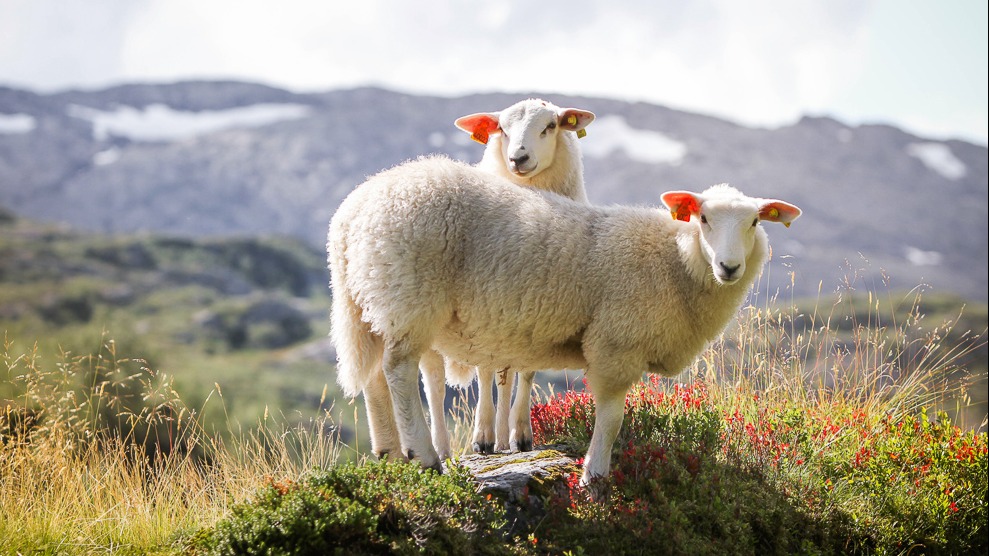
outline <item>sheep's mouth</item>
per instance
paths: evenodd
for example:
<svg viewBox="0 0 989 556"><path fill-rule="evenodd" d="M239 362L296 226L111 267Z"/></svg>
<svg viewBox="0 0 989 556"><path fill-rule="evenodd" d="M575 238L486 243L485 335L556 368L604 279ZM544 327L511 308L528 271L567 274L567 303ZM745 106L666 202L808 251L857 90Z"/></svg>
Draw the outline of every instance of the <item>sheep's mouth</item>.
<svg viewBox="0 0 989 556"><path fill-rule="evenodd" d="M717 282L721 285L725 286L729 286L734 284L740 280L740 276L730 275L732 276L726 276L721 273L715 272L714 274Z"/></svg>
<svg viewBox="0 0 989 556"><path fill-rule="evenodd" d="M512 172L516 175L522 177L534 173L538 167L538 162L530 168L527 168L515 166L512 167Z"/></svg>

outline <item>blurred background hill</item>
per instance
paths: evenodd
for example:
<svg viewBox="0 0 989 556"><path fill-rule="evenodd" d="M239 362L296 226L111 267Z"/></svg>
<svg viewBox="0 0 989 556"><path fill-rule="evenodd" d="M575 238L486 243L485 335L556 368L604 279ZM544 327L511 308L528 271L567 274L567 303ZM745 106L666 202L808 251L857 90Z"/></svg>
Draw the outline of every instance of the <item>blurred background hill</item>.
<svg viewBox="0 0 989 556"><path fill-rule="evenodd" d="M588 192L593 202L657 205L660 192L671 189L700 189L726 181L751 195L782 198L803 207L806 215L791 229L769 227L775 255L770 277L774 285L788 285L793 270L795 296L811 296L834 289L848 274L860 271L867 281L905 290L924 283L939 291L982 302L987 301L987 148L962 141L941 141L915 136L889 125L849 125L827 117L805 117L794 124L774 129L750 128L719 119L645 103L533 93L472 95L450 98L410 95L370 87L306 95L257 84L234 82L184 82L165 85L127 85L98 90L44 94L0 88L0 206L25 218L110 234L142 232L188 237L273 235L297 238L321 250L329 217L346 194L366 176L416 156L438 152L473 163L483 151L451 124L457 116L501 109L526 96L544 96L558 105L588 108L599 116L582 141Z"/></svg>

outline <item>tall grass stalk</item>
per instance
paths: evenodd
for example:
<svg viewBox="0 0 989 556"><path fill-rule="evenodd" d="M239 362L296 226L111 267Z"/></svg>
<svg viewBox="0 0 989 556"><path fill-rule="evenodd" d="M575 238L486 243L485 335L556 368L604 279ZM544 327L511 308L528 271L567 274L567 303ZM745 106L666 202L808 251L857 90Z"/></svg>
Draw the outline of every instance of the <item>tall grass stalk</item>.
<svg viewBox="0 0 989 556"><path fill-rule="evenodd" d="M894 418L915 414L926 407L932 415L941 410L948 412L955 423L964 427L984 430L987 424L985 407L970 407L970 389L985 387L985 370L973 372L964 365L978 352L985 349L988 331L954 330L961 317L936 323L927 322L921 309L924 288L919 287L901 296L857 291L852 278L830 297L821 294L810 310L801 310L809 304L781 300L780 294L757 294L718 341L713 344L678 381L688 383L703 377L712 396L724 398L725 405L744 404L755 394L770 401L806 407L825 405L854 406L872 414L884 414Z"/></svg>

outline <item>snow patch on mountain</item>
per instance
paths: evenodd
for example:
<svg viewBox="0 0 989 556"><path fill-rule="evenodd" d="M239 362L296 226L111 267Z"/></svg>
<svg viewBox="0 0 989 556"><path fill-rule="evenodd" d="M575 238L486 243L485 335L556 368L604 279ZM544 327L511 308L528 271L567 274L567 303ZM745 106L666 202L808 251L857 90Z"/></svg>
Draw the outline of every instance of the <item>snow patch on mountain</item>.
<svg viewBox="0 0 989 556"><path fill-rule="evenodd" d="M622 116L604 116L596 119L588 129L588 135L580 144L585 155L596 158L605 158L618 151L623 151L630 159L649 164L666 164L674 166L681 164L688 150L685 144L656 131L632 128Z"/></svg>
<svg viewBox="0 0 989 556"><path fill-rule="evenodd" d="M0 134L21 134L31 132L36 126L36 119L29 115L17 113L15 114L6 114L0 113Z"/></svg>
<svg viewBox="0 0 989 556"><path fill-rule="evenodd" d="M918 159L929 169L950 180L957 180L963 178L967 172L965 164L956 157L947 145L940 143L910 143L906 148L907 154Z"/></svg>
<svg viewBox="0 0 989 556"><path fill-rule="evenodd" d="M923 250L910 246L906 246L904 250L906 258L910 263L916 266L936 266L942 263L943 257L940 252Z"/></svg>
<svg viewBox="0 0 989 556"><path fill-rule="evenodd" d="M119 106L113 111L104 111L74 104L68 107L68 115L93 122L93 138L102 141L112 136L123 137L136 141L151 142L164 142L182 140L204 134L235 128L255 128L283 121L299 119L309 115L310 107L299 104L259 104L223 110L209 110L194 112L176 110L164 104L151 104L142 109L129 106Z"/></svg>

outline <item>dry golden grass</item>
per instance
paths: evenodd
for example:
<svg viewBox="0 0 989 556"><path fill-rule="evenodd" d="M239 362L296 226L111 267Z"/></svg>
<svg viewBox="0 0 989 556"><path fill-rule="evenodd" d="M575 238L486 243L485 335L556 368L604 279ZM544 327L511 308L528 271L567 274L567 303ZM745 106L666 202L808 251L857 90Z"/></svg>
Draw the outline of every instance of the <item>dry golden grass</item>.
<svg viewBox="0 0 989 556"><path fill-rule="evenodd" d="M145 368L140 360L116 359L112 340L107 340L100 354L83 356L61 355L57 361L46 362L35 351L15 355L7 341L2 354L8 381L20 390L0 407L0 553L173 553L181 550L182 538L216 522L232 504L244 500L269 480L296 480L312 468L333 466L348 448L340 443L328 410L305 425L289 428L273 415L264 415L250 431L239 430L223 437L210 433L198 419L199 412L186 408L170 385L168 377ZM222 403L222 392L217 388L208 399L206 403Z"/></svg>

